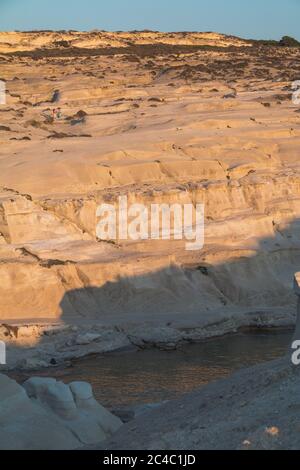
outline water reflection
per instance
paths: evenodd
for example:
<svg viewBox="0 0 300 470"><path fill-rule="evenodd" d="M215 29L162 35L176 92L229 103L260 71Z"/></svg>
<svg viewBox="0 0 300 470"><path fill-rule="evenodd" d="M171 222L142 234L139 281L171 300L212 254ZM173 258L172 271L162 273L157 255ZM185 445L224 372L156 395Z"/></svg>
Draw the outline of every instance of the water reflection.
<svg viewBox="0 0 300 470"><path fill-rule="evenodd" d="M191 345L186 345L175 351L146 350L137 352L119 353L93 356L73 362L73 367L61 371L53 369L50 375L56 375L61 380L68 382L75 380L82 380L90 382L93 386L96 398L104 405L110 407L157 402L174 398L219 378L226 377L236 370L283 356L286 352L292 336L292 331L241 333Z"/></svg>
<svg viewBox="0 0 300 470"><path fill-rule="evenodd" d="M171 352L154 350L141 351L136 353L116 354L101 356L96 356L76 361L74 365L62 379L67 380L87 380L93 384L95 394L101 403L111 406L153 402L170 399L192 390L213 380L227 376L235 370L279 357L284 355L290 342L292 333L289 331L274 333L247 333L229 336L204 342L199 344L186 345L176 351Z"/></svg>

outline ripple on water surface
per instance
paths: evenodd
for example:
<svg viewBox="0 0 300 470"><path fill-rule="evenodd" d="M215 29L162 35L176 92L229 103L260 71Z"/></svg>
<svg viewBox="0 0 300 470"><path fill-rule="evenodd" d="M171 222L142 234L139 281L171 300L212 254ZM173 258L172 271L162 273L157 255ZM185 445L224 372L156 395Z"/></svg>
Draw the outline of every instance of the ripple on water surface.
<svg viewBox="0 0 300 470"><path fill-rule="evenodd" d="M172 399L217 379L225 377L239 369L277 358L285 354L292 337L292 331L241 333L207 341L201 343L184 345L175 351L162 351L154 349L135 352L117 353L102 355L97 355L74 361L72 367L62 370L55 369L51 370L51 374L68 383L74 380L82 380L90 382L93 386L96 398L104 405L112 407L157 402Z"/></svg>

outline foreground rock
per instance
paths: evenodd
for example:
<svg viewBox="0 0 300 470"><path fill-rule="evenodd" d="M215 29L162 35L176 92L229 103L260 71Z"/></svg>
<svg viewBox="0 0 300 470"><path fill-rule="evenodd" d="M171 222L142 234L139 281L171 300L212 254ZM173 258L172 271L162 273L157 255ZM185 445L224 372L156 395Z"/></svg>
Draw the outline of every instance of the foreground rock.
<svg viewBox="0 0 300 470"><path fill-rule="evenodd" d="M94 398L92 390L89 384L82 382L73 382L69 386L50 378L33 378L26 381L23 387L4 375L0 375L0 450L7 450L32 449L37 450L60 449L73 449L84 445L100 442L112 435L122 424L120 420L98 404Z"/></svg>

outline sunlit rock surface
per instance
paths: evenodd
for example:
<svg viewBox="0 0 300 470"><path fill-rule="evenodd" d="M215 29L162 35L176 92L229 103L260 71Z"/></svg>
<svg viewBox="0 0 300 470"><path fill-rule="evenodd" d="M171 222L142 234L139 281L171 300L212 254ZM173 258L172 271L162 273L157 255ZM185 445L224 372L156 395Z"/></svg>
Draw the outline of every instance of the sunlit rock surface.
<svg viewBox="0 0 300 470"><path fill-rule="evenodd" d="M245 324L271 326L295 322L295 300L292 290L292 279L300 264L299 237L300 232L299 109L292 103L291 83L299 77L299 49L263 46L235 38L209 33L60 33L40 33L0 33L1 79L6 82L7 104L0 106L0 318L3 324L35 323L72 325L87 324L108 327L120 326L125 330L119 330L117 344L122 346L135 336L130 331L146 323L147 327L184 329L184 335L191 328L201 331L227 331ZM96 237L96 208L103 202L116 204L120 195L127 195L129 203L205 203L205 245L201 251L185 251L185 240L169 241L148 240L103 242ZM38 333L30 338L19 337L20 344L34 347L40 341ZM61 117L53 120L52 110L61 107ZM16 342L17 338L10 332L6 340ZM90 327L83 334L94 333Z"/></svg>

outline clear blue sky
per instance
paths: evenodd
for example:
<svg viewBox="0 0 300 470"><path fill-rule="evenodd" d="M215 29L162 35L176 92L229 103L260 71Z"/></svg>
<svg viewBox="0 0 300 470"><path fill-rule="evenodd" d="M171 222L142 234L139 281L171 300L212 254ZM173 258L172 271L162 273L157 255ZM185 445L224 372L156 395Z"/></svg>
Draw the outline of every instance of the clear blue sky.
<svg viewBox="0 0 300 470"><path fill-rule="evenodd" d="M278 39L284 35L290 35L300 39L300 0L82 0L0 0L0 30L63 29L92 30L90 29L121 30L148 29L167 31L215 31L250 38Z"/></svg>

